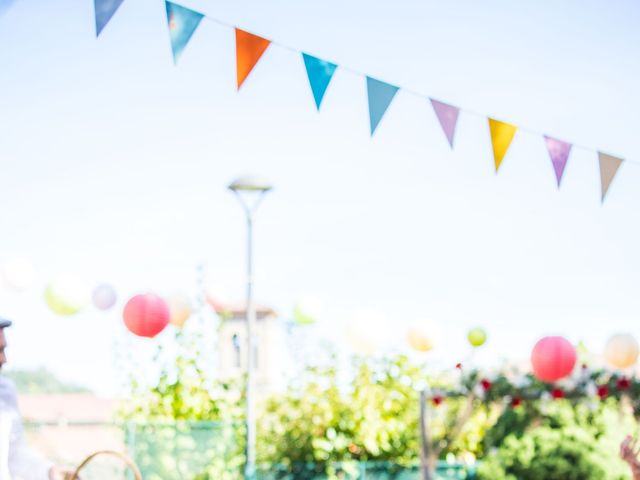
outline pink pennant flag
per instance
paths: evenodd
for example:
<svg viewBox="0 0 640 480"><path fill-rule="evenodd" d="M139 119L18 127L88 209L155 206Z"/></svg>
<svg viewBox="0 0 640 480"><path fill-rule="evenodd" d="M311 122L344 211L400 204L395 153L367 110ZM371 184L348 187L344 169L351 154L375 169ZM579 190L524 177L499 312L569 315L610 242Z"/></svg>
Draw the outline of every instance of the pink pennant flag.
<svg viewBox="0 0 640 480"><path fill-rule="evenodd" d="M545 141L556 176L558 188L559 188L572 146L572 145L557 139L546 136L544 136Z"/></svg>
<svg viewBox="0 0 640 480"><path fill-rule="evenodd" d="M459 114L459 108L454 106L431 99L430 100L435 113L447 138L451 148L453 148L453 144L456 126Z"/></svg>

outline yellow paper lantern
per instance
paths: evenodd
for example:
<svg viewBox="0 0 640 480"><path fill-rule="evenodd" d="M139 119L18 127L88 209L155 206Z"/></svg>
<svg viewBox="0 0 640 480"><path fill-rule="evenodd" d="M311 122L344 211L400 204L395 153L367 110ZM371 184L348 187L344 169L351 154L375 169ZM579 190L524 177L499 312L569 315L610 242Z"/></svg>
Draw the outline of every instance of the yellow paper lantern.
<svg viewBox="0 0 640 480"><path fill-rule="evenodd" d="M487 335L485 330L481 328L477 327L472 329L468 333L467 338L470 344L474 347L480 347L485 343L487 339Z"/></svg>
<svg viewBox="0 0 640 480"><path fill-rule="evenodd" d="M412 349L421 352L427 352L433 350L438 343L440 335L440 330L432 321L421 320L414 323L408 328L406 338L409 345Z"/></svg>
<svg viewBox="0 0 640 480"><path fill-rule="evenodd" d="M632 335L628 334L616 334L609 338L606 345L604 353L605 358L608 364L616 368L623 369L630 367L636 363L638 357L639 351L638 343Z"/></svg>
<svg viewBox="0 0 640 480"><path fill-rule="evenodd" d="M45 300L49 308L56 314L65 316L74 315L84 308L89 301L90 296L88 288L79 278L69 275L65 275L57 278L48 284L44 294Z"/></svg>
<svg viewBox="0 0 640 480"><path fill-rule="evenodd" d="M170 313L170 323L178 328L182 328L186 321L188 320L192 313L192 309L190 300L185 294L172 294L167 300Z"/></svg>

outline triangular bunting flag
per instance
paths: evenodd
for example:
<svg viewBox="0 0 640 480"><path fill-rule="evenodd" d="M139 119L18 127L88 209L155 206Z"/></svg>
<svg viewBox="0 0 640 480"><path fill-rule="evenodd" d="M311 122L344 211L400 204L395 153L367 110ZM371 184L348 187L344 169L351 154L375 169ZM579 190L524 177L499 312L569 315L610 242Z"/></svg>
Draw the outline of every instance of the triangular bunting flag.
<svg viewBox="0 0 640 480"><path fill-rule="evenodd" d="M557 139L546 136L544 136L545 141L552 163L556 177L558 188L560 185L565 167L572 147L572 145Z"/></svg>
<svg viewBox="0 0 640 480"><path fill-rule="evenodd" d="M318 111L319 110L325 93L328 86L337 67L337 65L325 61L304 53L302 54L308 77Z"/></svg>
<svg viewBox="0 0 640 480"><path fill-rule="evenodd" d="M111 18L123 2L123 0L94 0L95 10L96 33L96 37L98 37ZM0 0L1 4L2 0Z"/></svg>
<svg viewBox="0 0 640 480"><path fill-rule="evenodd" d="M489 124L494 156L496 172L497 172L517 130L517 127L512 125L489 118Z"/></svg>
<svg viewBox="0 0 640 480"><path fill-rule="evenodd" d="M166 1L166 8L168 24L174 61L176 65L183 51L190 40L193 34L203 18L203 14L189 9L174 3Z"/></svg>
<svg viewBox="0 0 640 480"><path fill-rule="evenodd" d="M430 100L436 115L452 149L456 127L459 114L459 108L431 99Z"/></svg>
<svg viewBox="0 0 640 480"><path fill-rule="evenodd" d="M610 186L619 168L623 161L624 160L598 151L600 169L601 183L601 201L603 202Z"/></svg>
<svg viewBox="0 0 640 480"><path fill-rule="evenodd" d="M379 123L397 92L400 88L367 76L367 84L370 124L371 135L373 135Z"/></svg>
<svg viewBox="0 0 640 480"><path fill-rule="evenodd" d="M238 91L271 42L268 40L237 28L236 29L236 50L237 72L237 87Z"/></svg>

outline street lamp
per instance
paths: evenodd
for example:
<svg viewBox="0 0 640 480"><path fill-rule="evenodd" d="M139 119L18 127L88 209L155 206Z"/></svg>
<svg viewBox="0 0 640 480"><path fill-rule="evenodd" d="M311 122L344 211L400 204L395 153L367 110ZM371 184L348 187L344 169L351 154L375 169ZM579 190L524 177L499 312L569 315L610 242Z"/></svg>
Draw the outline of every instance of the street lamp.
<svg viewBox="0 0 640 480"><path fill-rule="evenodd" d="M235 193L245 210L247 222L247 253L246 306L247 338L247 374L246 397L246 455L245 478L251 480L255 479L256 467L256 429L254 383L254 375L255 371L254 358L256 345L254 333L256 314L252 296L253 279L252 264L252 251L253 243L252 232L254 215L265 194L273 188L264 178L252 176L243 176L233 181L227 188Z"/></svg>

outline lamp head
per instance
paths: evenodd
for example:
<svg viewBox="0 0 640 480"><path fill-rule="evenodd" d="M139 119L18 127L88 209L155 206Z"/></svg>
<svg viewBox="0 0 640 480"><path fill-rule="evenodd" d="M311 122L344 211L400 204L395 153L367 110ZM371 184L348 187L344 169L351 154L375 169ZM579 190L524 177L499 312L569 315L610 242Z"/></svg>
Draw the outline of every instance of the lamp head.
<svg viewBox="0 0 640 480"><path fill-rule="evenodd" d="M228 187L231 190L236 193L250 192L265 193L272 189L271 185L265 178L257 176L245 175L234 180Z"/></svg>

